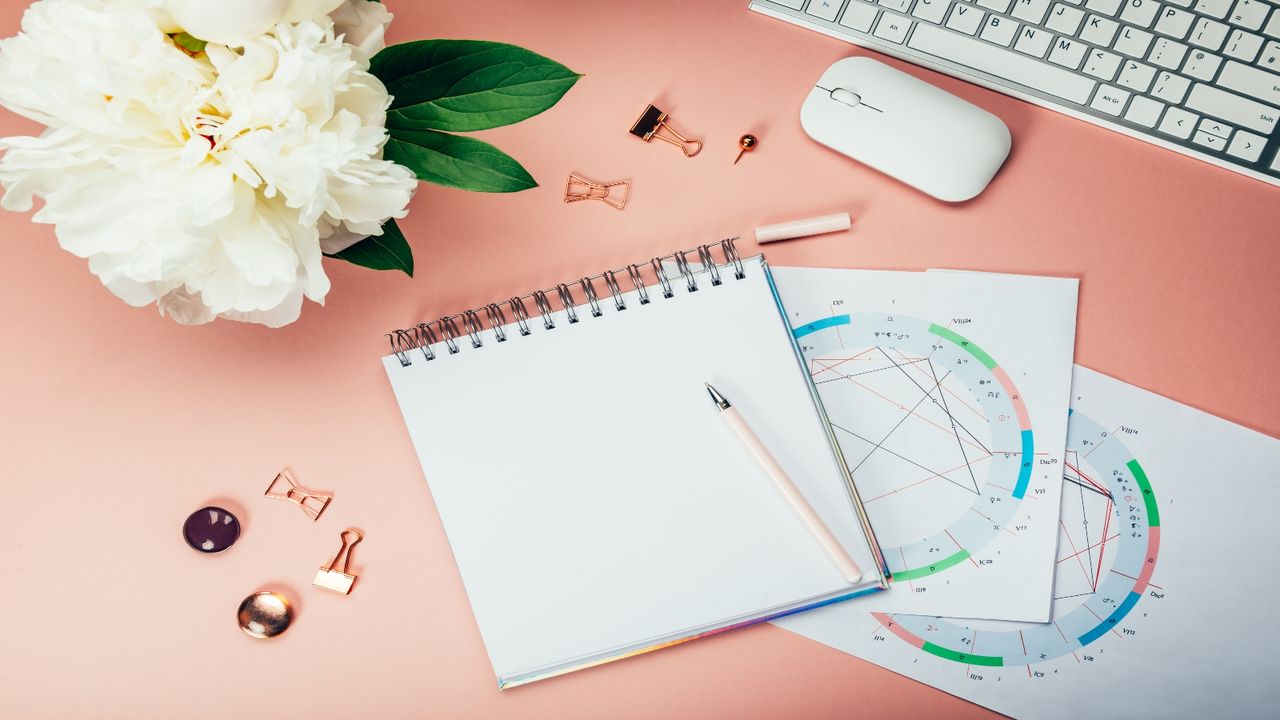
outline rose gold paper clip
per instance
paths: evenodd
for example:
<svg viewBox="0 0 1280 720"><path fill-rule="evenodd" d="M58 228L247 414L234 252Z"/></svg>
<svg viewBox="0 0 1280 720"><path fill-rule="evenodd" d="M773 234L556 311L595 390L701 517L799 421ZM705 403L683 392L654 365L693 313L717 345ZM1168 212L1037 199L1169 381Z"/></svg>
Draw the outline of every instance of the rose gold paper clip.
<svg viewBox="0 0 1280 720"><path fill-rule="evenodd" d="M567 183L563 202L568 203L591 199L599 200L619 210L624 209L629 197L631 184L629 180L623 180L606 183L598 183L576 173L570 173ZM612 197L611 190L616 187L622 187L620 197Z"/></svg>
<svg viewBox="0 0 1280 720"><path fill-rule="evenodd" d="M289 470L285 468L272 481L264 494L268 498L284 500L292 503L297 506L314 521L318 519L332 499L332 495L313 491L299 485ZM289 486L281 492L277 487L282 479Z"/></svg>
<svg viewBox="0 0 1280 720"><path fill-rule="evenodd" d="M703 144L701 140L684 137L667 124L668 114L650 104L632 126L630 133L648 142L655 138L680 147L686 157L693 157L701 151ZM668 135L661 134L664 129Z"/></svg>
<svg viewBox="0 0 1280 720"><path fill-rule="evenodd" d="M348 528L341 533L342 544L337 554L329 564L320 568L313 582L315 587L345 595L349 594L357 578L356 576L348 573L352 549L363 539L362 533L353 528ZM341 560L341 569L337 568ZM355 539L349 540L349 535Z"/></svg>

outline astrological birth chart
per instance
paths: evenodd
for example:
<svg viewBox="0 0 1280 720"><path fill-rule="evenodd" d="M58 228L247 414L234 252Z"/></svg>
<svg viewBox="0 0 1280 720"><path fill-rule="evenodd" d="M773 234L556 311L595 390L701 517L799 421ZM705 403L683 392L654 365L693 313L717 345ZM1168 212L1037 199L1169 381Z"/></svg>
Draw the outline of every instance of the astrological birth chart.
<svg viewBox="0 0 1280 720"><path fill-rule="evenodd" d="M893 612L1039 621L1048 619L1074 331L1076 284L1074 280L995 275L797 269L785 268L774 271L796 338L884 552L884 560L893 580L891 591L860 601L858 605Z"/></svg>
<svg viewBox="0 0 1280 720"><path fill-rule="evenodd" d="M1271 569L1280 561L1268 519L1280 500L1280 442L1084 368L1076 368L1068 437L1051 623L1040 624L983 622L898 614L857 612L853 607L830 608L780 623L786 628L964 698L1018 718L1145 717L1273 717L1280 694L1269 659L1280 637L1280 628L1269 620L1280 585Z"/></svg>

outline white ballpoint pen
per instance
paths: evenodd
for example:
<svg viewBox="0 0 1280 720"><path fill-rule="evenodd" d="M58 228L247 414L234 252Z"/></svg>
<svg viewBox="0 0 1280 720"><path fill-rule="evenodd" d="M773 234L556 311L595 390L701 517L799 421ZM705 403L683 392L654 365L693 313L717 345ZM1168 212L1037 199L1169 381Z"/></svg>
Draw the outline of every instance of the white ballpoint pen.
<svg viewBox="0 0 1280 720"><path fill-rule="evenodd" d="M738 412L723 395L707 382L706 387L721 416L734 431L749 453L772 480L789 504L849 583L856 584L861 580L862 572L768 450Z"/></svg>

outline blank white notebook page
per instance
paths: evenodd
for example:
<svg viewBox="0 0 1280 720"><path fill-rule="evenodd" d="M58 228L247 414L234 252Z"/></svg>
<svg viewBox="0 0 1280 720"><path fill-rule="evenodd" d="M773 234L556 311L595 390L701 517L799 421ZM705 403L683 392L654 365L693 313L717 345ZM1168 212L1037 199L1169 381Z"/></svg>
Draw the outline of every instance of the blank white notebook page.
<svg viewBox="0 0 1280 720"><path fill-rule="evenodd" d="M534 314L529 336L508 325L505 343L485 332L483 347L474 349L464 334L454 355L438 344L434 361L416 352L407 368L393 355L383 358L498 678L505 683L651 647L656 644L850 593L852 588L716 412L703 384L709 381L734 403L865 573L860 587L878 586L877 566L780 312L761 258L746 260L744 280L727 271L720 287L704 279L696 293L675 282L672 299L651 288L649 305L628 293L625 311L605 300L600 318L579 306L577 324L558 312L549 331Z"/></svg>

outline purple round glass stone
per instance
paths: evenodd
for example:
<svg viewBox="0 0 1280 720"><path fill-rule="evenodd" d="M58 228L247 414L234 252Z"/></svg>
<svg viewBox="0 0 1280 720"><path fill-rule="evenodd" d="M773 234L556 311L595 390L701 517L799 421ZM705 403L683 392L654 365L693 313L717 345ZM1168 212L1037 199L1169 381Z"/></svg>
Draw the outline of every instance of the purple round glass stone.
<svg viewBox="0 0 1280 720"><path fill-rule="evenodd" d="M238 519L228 511L218 507L208 506L194 512L186 520L183 526L183 536L188 545L199 552L212 554L222 552L235 543L240 533L240 525Z"/></svg>

